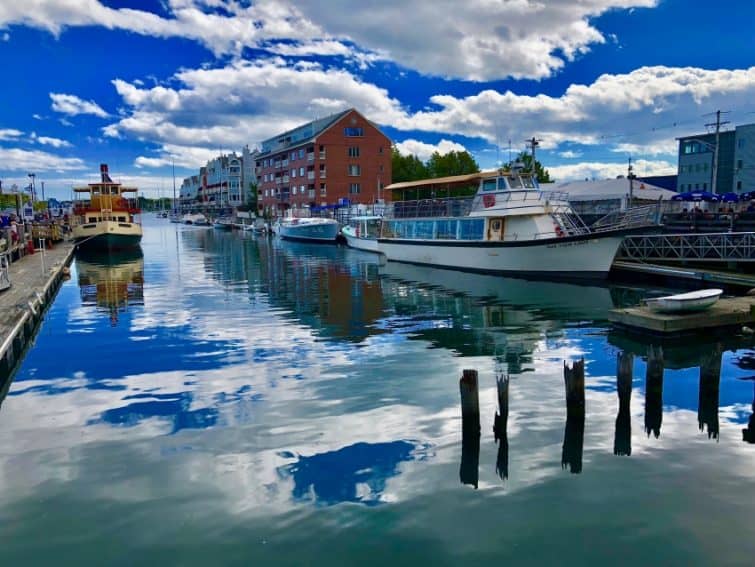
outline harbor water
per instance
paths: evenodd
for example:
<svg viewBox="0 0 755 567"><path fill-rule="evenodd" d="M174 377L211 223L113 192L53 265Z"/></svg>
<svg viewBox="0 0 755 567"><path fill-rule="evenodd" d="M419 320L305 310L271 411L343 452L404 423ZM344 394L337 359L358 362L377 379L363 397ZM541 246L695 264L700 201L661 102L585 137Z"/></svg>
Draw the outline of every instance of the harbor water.
<svg viewBox="0 0 755 567"><path fill-rule="evenodd" d="M617 285L576 285L479 275L379 261L377 256L334 245L310 245L147 218L140 252L111 257L78 256L15 376L5 377L0 418L0 565L97 564L128 565L477 565L496 561L532 565L751 565L755 552L755 347L747 332L664 343L615 331L606 322L610 308L633 303L654 290ZM466 368L478 371L479 434L463 435L459 379ZM584 410L567 409L563 367L585 360ZM617 357L632 362L627 381L617 381ZM499 405L499 386L508 406Z"/></svg>

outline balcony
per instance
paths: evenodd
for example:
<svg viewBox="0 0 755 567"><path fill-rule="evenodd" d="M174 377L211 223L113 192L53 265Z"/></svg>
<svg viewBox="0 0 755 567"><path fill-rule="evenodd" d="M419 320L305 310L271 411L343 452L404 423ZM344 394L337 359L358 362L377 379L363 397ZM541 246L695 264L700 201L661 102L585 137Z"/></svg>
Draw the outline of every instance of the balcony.
<svg viewBox="0 0 755 567"><path fill-rule="evenodd" d="M319 152L319 159L325 159L326 157L326 152L327 151L323 150Z"/></svg>
<svg viewBox="0 0 755 567"><path fill-rule="evenodd" d="M308 153L307 156L307 161L312 162L314 161L314 153Z"/></svg>
<svg viewBox="0 0 755 567"><path fill-rule="evenodd" d="M314 180L315 178L315 172L313 171L308 171L307 174L307 179L310 180Z"/></svg>
<svg viewBox="0 0 755 567"><path fill-rule="evenodd" d="M319 174L319 178L321 179L325 179L326 177L326 170L320 170Z"/></svg>

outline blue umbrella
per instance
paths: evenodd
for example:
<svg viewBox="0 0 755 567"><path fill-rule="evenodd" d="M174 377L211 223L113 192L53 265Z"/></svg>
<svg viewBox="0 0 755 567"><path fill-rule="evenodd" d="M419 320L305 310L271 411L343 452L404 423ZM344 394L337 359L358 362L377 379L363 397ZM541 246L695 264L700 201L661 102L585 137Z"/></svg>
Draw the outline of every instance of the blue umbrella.
<svg viewBox="0 0 755 567"><path fill-rule="evenodd" d="M726 203L738 202L740 198L738 194L732 192L728 192L720 196L722 201Z"/></svg>
<svg viewBox="0 0 755 567"><path fill-rule="evenodd" d="M749 191L751 192L742 193L740 197L741 200L744 201L755 200L755 191Z"/></svg>
<svg viewBox="0 0 755 567"><path fill-rule="evenodd" d="M717 202L720 200L720 196L706 191L696 191L690 192L680 193L671 198L672 200L683 201L702 201Z"/></svg>

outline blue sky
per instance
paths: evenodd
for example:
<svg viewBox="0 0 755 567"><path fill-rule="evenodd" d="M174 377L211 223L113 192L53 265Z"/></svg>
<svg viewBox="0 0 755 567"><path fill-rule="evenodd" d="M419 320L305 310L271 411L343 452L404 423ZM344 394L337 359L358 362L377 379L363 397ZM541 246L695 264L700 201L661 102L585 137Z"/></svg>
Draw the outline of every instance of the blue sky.
<svg viewBox="0 0 755 567"><path fill-rule="evenodd" d="M0 176L4 188L27 185L31 171L45 184L46 196L68 197L71 185L91 181L103 161L121 181L139 185L148 195L172 194L172 162L179 181L217 153L252 146L282 130L352 106L380 125L402 151L426 159L433 150L468 149L484 169L508 159L509 141L515 154L533 134L542 140L538 158L557 180L615 176L624 172L630 155L640 176L676 172L676 137L704 132L717 109L734 125L755 122L755 42L752 38L755 2L734 0L721 7L697 0L428 0L367 2L288 0L77 0L4 1L0 6L0 54L5 82L0 95Z"/></svg>

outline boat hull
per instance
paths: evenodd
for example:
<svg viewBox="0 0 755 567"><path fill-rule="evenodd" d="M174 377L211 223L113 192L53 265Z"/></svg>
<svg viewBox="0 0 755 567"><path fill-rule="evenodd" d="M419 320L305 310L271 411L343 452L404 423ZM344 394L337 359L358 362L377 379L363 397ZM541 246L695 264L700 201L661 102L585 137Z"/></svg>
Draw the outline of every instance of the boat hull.
<svg viewBox="0 0 755 567"><path fill-rule="evenodd" d="M604 234L514 242L478 241L458 241L378 239L378 248L388 260L486 273L515 274L554 277L562 279L605 278L609 272L615 256L623 239L623 234Z"/></svg>
<svg viewBox="0 0 755 567"><path fill-rule="evenodd" d="M374 238L364 238L357 236L352 226L347 226L342 229L342 233L349 247L375 253L380 253L378 240Z"/></svg>
<svg viewBox="0 0 755 567"><path fill-rule="evenodd" d="M689 293L651 299L646 301L647 306L654 311L666 313L684 313L701 311L707 309L717 302L723 292L720 288Z"/></svg>
<svg viewBox="0 0 755 567"><path fill-rule="evenodd" d="M292 224L280 223L278 226L278 233L281 238L288 240L323 243L335 243L338 235L338 225L335 221L331 223L303 224Z"/></svg>
<svg viewBox="0 0 755 567"><path fill-rule="evenodd" d="M113 221L102 221L95 223L82 224L74 227L72 235L79 248L107 250L121 250L139 246L142 236L142 226L135 223L125 223Z"/></svg>

